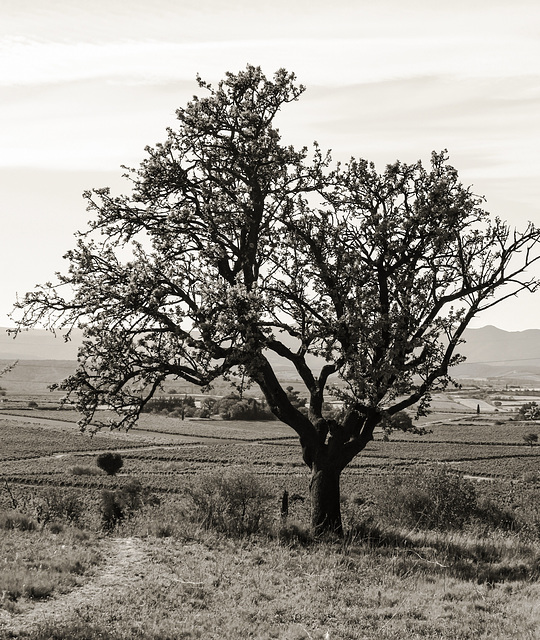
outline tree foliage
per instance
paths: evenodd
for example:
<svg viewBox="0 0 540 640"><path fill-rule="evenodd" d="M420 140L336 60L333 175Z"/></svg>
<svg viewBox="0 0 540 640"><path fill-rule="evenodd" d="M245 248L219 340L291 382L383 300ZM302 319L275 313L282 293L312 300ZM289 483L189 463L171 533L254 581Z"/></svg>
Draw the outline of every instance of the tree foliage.
<svg viewBox="0 0 540 640"><path fill-rule="evenodd" d="M248 420L252 421L267 420L272 420L276 417L270 412L268 407L265 402L262 402L252 397L246 397L242 398L238 395L232 394L220 399L215 405L214 409L224 420Z"/></svg>
<svg viewBox="0 0 540 640"><path fill-rule="evenodd" d="M178 128L168 130L165 142L150 148L138 169L126 169L132 192L115 197L107 187L84 193L93 221L67 256L69 271L21 300L20 326L83 327L85 334L77 372L61 385L83 412L82 428L100 426L96 409L104 403L120 413L118 424L131 427L150 398L170 376L204 387L222 377L247 379L261 388L272 412L299 434L305 463L312 469L312 499L319 504L339 501L339 473L369 442L379 421L414 405L421 414L427 409L431 392L447 387L450 367L461 361L457 348L472 317L522 289L535 290L538 282L523 271L538 259L538 231L532 224L519 233L481 208L484 200L462 185L445 152L432 154L430 165L395 162L379 173L373 164L357 158L338 166L315 145L312 152L283 144L275 122L281 108L298 99L304 90L292 74L281 69L269 80L259 68L250 66L238 74L229 73L216 87L197 79L205 97L196 97L177 112ZM301 409L280 382L272 363L278 358L292 365L307 391L307 411ZM335 394L345 403L342 421L325 419L322 410L327 393ZM339 513L325 508L313 515L339 530Z"/></svg>
<svg viewBox="0 0 540 640"><path fill-rule="evenodd" d="M529 421L536 420L540 420L540 407L537 402L532 401L522 405L519 410L519 415L521 419Z"/></svg>
<svg viewBox="0 0 540 640"><path fill-rule="evenodd" d="M405 411L399 411L392 415L386 415L382 417L379 425L382 430L384 435L383 438L386 442L390 439L390 435L395 431L414 433L418 435L424 435L432 431L429 431L422 427L416 427L411 416L411 415Z"/></svg>

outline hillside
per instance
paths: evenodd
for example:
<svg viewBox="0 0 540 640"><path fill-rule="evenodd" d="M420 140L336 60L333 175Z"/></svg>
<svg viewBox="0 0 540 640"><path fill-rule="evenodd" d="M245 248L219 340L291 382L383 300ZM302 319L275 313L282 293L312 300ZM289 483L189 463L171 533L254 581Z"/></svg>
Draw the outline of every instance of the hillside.
<svg viewBox="0 0 540 640"><path fill-rule="evenodd" d="M507 332L492 326L488 326L478 329L470 329L465 332L466 343L460 346L459 351L467 358L466 362L454 368L453 375L459 378L466 378L501 379L527 385L540 384L540 330L534 329L517 332Z"/></svg>
<svg viewBox="0 0 540 640"><path fill-rule="evenodd" d="M7 329L0 328L0 360L76 360L78 347L82 336L80 331L74 332L73 339L69 341L65 340L61 331L56 335L44 330L31 330L25 331L14 337L7 333Z"/></svg>
<svg viewBox="0 0 540 640"><path fill-rule="evenodd" d="M465 363L454 368L451 373L455 378L474 379L497 379L529 386L540 385L540 329L534 329L517 332L508 332L492 326L488 326L478 329L468 329L465 334L465 343L458 349L467 359ZM81 332L74 332L71 340L66 342L60 334L56 336L44 330L32 330L19 334L15 340L4 330L0 329L0 360L5 361L34 361L33 370L38 371L44 367L37 361L60 361L74 361L81 338ZM298 376L288 362L276 358L274 364L281 379L295 380ZM65 362L60 367L63 372L71 366Z"/></svg>

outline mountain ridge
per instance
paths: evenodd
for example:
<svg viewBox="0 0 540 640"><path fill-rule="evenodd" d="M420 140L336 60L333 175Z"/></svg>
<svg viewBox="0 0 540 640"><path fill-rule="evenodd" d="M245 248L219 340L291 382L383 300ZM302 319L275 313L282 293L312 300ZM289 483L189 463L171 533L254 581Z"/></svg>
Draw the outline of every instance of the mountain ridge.
<svg viewBox="0 0 540 640"><path fill-rule="evenodd" d="M469 378L509 377L523 376L537 378L540 382L540 329L529 329L522 331L506 331L490 325L481 328L467 329L464 335L465 343L459 346L458 352L466 357L466 362L455 367L451 371L452 376L456 378L464 377ZM77 351L82 339L82 332L74 329L70 340L66 341L65 335L60 332L55 336L49 331L37 329L21 332L15 339L0 327L0 360L6 361L15 360L29 360L76 361ZM281 361L275 365L280 369L287 369L287 363Z"/></svg>

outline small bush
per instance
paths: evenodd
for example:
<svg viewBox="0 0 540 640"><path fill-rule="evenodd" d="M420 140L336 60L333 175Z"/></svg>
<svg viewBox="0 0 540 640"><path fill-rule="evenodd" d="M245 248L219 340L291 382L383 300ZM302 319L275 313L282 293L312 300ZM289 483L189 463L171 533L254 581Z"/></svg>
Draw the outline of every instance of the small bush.
<svg viewBox="0 0 540 640"><path fill-rule="evenodd" d="M538 491L535 486L531 487L524 486L516 498L513 507L520 525L520 532L536 540L540 540L540 502L538 499Z"/></svg>
<svg viewBox="0 0 540 640"><path fill-rule="evenodd" d="M516 516L512 510L508 508L499 506L489 498L485 498L477 503L475 518L481 523L487 525L491 528L495 529L510 530L516 530L520 528Z"/></svg>
<svg viewBox="0 0 540 640"><path fill-rule="evenodd" d="M529 433L523 436L523 438L524 442L531 447L533 447L538 441L538 434L534 433Z"/></svg>
<svg viewBox="0 0 540 640"><path fill-rule="evenodd" d="M308 546L314 541L311 529L296 523L288 523L283 525L279 528L277 536L280 543L290 546Z"/></svg>
<svg viewBox="0 0 540 640"><path fill-rule="evenodd" d="M0 529L7 530L32 531L36 529L37 525L35 520L24 514L14 511L7 511L3 512L0 512Z"/></svg>
<svg viewBox="0 0 540 640"><path fill-rule="evenodd" d="M117 491L106 490L101 491L101 503L102 523L104 530L112 530L124 519L125 515L123 503Z"/></svg>
<svg viewBox="0 0 540 640"><path fill-rule="evenodd" d="M142 493L143 489L141 483L136 480L132 480L123 487L114 491L108 490L103 490L101 496L101 504L102 524L104 529L110 531L120 524L123 520L129 517L143 505L143 498Z"/></svg>
<svg viewBox="0 0 540 640"><path fill-rule="evenodd" d="M28 598L34 600L42 600L48 598L53 593L54 589L54 584L47 580L45 580L41 583L35 583L30 585L26 585L24 591L24 595Z"/></svg>
<svg viewBox="0 0 540 640"><path fill-rule="evenodd" d="M533 470L531 471L525 472L522 477L524 483L532 484L540 482L540 474L537 470Z"/></svg>
<svg viewBox="0 0 540 640"><path fill-rule="evenodd" d="M215 411L221 415L222 419L227 420L274 420L275 416L271 412L265 402L252 398L241 398L235 395L229 395L219 400L215 407Z"/></svg>
<svg viewBox="0 0 540 640"><path fill-rule="evenodd" d="M39 523L47 523L51 521L67 521L72 524L76 524L80 521L83 511L83 505L80 498L80 494L73 490L65 489L57 487L48 487L42 494L36 509Z"/></svg>
<svg viewBox="0 0 540 640"><path fill-rule="evenodd" d="M477 508L476 493L473 483L442 468L435 470L419 470L397 474L389 478L378 491L375 497L379 511L386 520L399 525L445 530L460 528L476 514Z"/></svg>
<svg viewBox="0 0 540 640"><path fill-rule="evenodd" d="M104 471L109 475L115 475L123 466L123 460L120 454L115 452L105 452L97 456L96 463L98 467Z"/></svg>
<svg viewBox="0 0 540 640"><path fill-rule="evenodd" d="M242 535L256 533L268 529L268 506L270 495L260 482L258 478L251 473L240 471L214 473L198 477L186 491L194 506L193 518L207 529L211 528L230 535Z"/></svg>
<svg viewBox="0 0 540 640"><path fill-rule="evenodd" d="M100 475L100 470L94 467L77 465L71 468L69 472L73 475L80 476L86 475L91 476Z"/></svg>
<svg viewBox="0 0 540 640"><path fill-rule="evenodd" d="M53 521L55 522L51 522L48 526L49 531L54 534L59 534L63 532L64 530L64 526L61 522Z"/></svg>
<svg viewBox="0 0 540 640"><path fill-rule="evenodd" d="M387 442L391 433L396 430L400 430L405 432L413 429L413 421L410 415L404 411L400 411L394 415L385 417L379 426L382 427L384 435L383 438Z"/></svg>

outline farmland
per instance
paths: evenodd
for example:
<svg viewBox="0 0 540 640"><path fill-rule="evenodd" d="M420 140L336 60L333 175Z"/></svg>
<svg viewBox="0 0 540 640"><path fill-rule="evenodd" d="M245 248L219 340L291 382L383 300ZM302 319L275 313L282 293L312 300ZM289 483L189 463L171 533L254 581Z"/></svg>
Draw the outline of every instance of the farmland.
<svg viewBox="0 0 540 640"><path fill-rule="evenodd" d="M159 486L162 478L197 472L204 468L231 466L243 466L261 475L285 477L307 476L296 437L289 428L277 421L255 422L186 419L144 414L135 429L128 433L103 431L92 437L78 432L75 411L28 411L0 415L2 446L0 453L3 474L15 478L46 476L48 482L67 482L70 467L79 464L91 464L97 452L112 449L122 451L126 470L135 475L143 473L150 486ZM525 446L523 436L535 429L531 423L514 421L506 417L484 417L468 414L454 415L450 418L431 416L427 425L431 432L423 436L394 433L386 443L380 434L345 472L346 478L385 474L395 467L441 464L460 472L507 481L518 481L525 473L540 469L540 447Z"/></svg>
<svg viewBox="0 0 540 640"><path fill-rule="evenodd" d="M278 422L253 422L186 419L144 414L137 427L129 433L103 431L92 437L77 430L75 411L38 411L22 411L0 414L2 472L0 479L14 487L47 486L102 488L110 485L113 480L105 475L77 474L74 469L94 466L97 452L112 450L120 451L124 460L123 475L139 478L152 491L171 493L181 492L187 476L227 468L241 468L254 473L274 487L277 502L279 492L285 489L308 498L308 471L303 463L297 439L290 429ZM525 446L523 436L531 431L531 424L512 420L507 417L487 417L467 414L450 417L432 415L427 425L431 432L423 436L396 433L386 442L381 433L343 473L344 493L363 491L369 495L370 487L381 477L400 469L443 465L448 469L464 475L490 481L482 490L498 487L497 493L514 494L508 488L540 474L540 447Z"/></svg>
<svg viewBox="0 0 540 640"><path fill-rule="evenodd" d="M469 410L434 413L424 419L427 435L395 433L386 442L381 432L343 474L343 511L346 528L361 527L348 544L299 546L303 524L309 520L308 474L294 433L280 422L252 422L191 419L145 414L130 433L103 431L92 437L77 430L75 410L30 409L20 404L0 411L0 514L16 520L1 542L4 566L0 587L5 595L0 607L0 637L49 638L201 638L240 637L297 639L401 637L474 638L488 629L492 638L536 638L540 567L540 516L536 498L540 482L540 446L527 446L522 437L538 428L536 424L517 421L514 414L479 415ZM504 533L471 526L460 532L442 533L378 524L371 520L376 498L387 480L399 474L440 468L471 479L479 496L513 512L516 522L522 522L520 532ZM198 525L189 516L189 491L212 472L224 477L233 470L256 478L268 500L271 521L279 524L279 505L284 489L291 495L289 517L296 536L289 545L273 535L233 539ZM109 533L102 532L99 513L101 491L117 492L134 480L152 500ZM96 469L96 454L105 451L118 451L124 462L119 476L109 476Z"/></svg>

